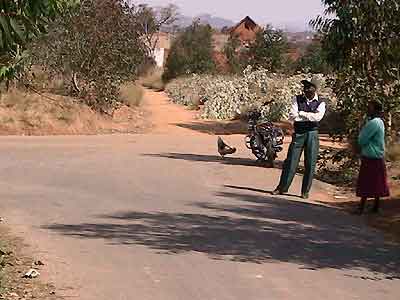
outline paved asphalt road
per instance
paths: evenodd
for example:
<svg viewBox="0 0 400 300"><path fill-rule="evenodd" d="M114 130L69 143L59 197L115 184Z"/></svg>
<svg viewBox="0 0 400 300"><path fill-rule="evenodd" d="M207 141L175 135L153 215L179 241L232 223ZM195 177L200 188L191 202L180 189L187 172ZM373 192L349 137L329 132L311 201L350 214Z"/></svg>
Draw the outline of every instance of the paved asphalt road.
<svg viewBox="0 0 400 300"><path fill-rule="evenodd" d="M400 249L398 245L385 243L380 233L366 227L361 219L334 209L311 203L303 203L293 196L273 197L266 193L275 187L280 170L258 167L242 145L242 136L229 136L225 139L230 143L241 147L235 157L223 161L216 156L216 137L202 134L188 135L150 134L144 135L77 137L5 137L0 139L0 200L0 212L16 235L23 237L36 257L46 261L42 277L58 286L58 293L74 299L91 300L210 300L320 299L329 300L372 299L398 300L400 296ZM312 200L319 200L331 187L316 182ZM297 177L292 193L298 193L299 181Z"/></svg>

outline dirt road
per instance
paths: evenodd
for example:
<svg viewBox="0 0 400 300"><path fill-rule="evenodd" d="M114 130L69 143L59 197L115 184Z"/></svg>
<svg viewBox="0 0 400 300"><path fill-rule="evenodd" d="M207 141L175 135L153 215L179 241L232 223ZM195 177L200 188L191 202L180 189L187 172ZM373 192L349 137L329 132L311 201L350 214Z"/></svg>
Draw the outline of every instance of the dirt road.
<svg viewBox="0 0 400 300"><path fill-rule="evenodd" d="M171 104L160 94L147 93L147 107L151 111L155 129L148 135L134 135L77 137L1 137L0 211L15 234L23 237L37 258L46 262L42 276L57 285L59 295L85 300L148 300L321 299L374 299L397 300L400 293L400 250L398 245L385 243L379 233L366 227L362 220L337 210L312 203L304 203L294 196L273 197L268 194L276 184L280 171L257 166L243 144L243 135L233 135L224 137L228 143L239 147L238 153L230 159L223 161L216 155L216 137L190 129L195 114ZM316 181L312 199L316 201L328 196L333 188ZM299 193L299 177L290 193Z"/></svg>

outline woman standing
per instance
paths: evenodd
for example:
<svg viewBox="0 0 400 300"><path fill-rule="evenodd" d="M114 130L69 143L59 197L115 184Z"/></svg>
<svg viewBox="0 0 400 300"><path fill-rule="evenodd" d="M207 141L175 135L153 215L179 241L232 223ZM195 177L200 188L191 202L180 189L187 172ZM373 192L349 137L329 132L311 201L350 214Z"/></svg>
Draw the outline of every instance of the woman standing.
<svg viewBox="0 0 400 300"><path fill-rule="evenodd" d="M377 101L371 101L368 105L368 115L369 119L361 131L358 139L358 143L361 149L361 164L357 187L357 196L361 198L360 205L357 211L358 214L362 214L364 211L366 203L368 198L374 198L375 200L372 212L377 213L379 212L380 198L389 196L389 190L387 180L387 175L385 161L385 127L382 118L383 112L383 108L381 103Z"/></svg>

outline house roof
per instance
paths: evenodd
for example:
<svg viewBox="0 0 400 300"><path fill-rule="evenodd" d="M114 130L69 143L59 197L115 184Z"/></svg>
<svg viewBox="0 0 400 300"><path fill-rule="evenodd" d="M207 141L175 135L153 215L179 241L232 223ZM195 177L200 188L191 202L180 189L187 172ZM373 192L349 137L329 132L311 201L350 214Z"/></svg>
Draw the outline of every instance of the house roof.
<svg viewBox="0 0 400 300"><path fill-rule="evenodd" d="M247 16L236 25L230 29L230 33L234 32L235 30L243 24L245 24L246 29L251 30L256 30L257 27L259 27L257 23L252 19L248 16Z"/></svg>
<svg viewBox="0 0 400 300"><path fill-rule="evenodd" d="M261 30L262 28L254 21L248 16L247 16L235 26L230 29L229 32L230 36L234 36L238 38L242 43L246 43L246 44L255 40L257 32Z"/></svg>

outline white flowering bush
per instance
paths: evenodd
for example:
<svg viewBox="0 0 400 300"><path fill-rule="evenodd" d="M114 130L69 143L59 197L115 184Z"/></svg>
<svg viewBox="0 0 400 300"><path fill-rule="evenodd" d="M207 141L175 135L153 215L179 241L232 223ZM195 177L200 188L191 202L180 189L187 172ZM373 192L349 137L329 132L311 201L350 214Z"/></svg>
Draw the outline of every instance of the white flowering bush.
<svg viewBox="0 0 400 300"><path fill-rule="evenodd" d="M223 76L205 75L198 75L194 74L192 75L178 78L172 81L167 85L165 90L166 92L174 103L191 106L198 98L202 104L208 100L208 95L212 93L210 89L213 86L209 84Z"/></svg>
<svg viewBox="0 0 400 300"><path fill-rule="evenodd" d="M204 103L202 117L206 119L225 120L231 120L244 115L250 110L256 109L261 110L263 118L272 121L278 121L283 119L287 119L293 96L300 93L302 88L301 80L311 77L303 74L289 77L284 75L271 73L265 69L253 70L249 66L241 76L207 75L194 75L177 79L168 84L166 91L174 102L189 106L193 104L194 99L200 99L200 103ZM265 106L262 105L267 102L272 102ZM330 94L326 90L323 94Z"/></svg>

